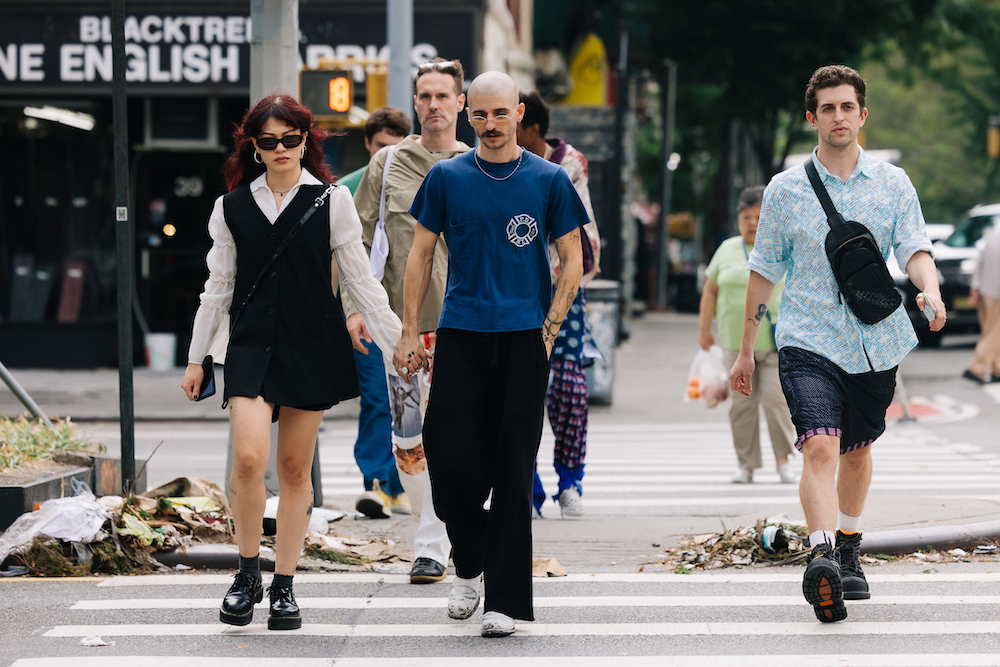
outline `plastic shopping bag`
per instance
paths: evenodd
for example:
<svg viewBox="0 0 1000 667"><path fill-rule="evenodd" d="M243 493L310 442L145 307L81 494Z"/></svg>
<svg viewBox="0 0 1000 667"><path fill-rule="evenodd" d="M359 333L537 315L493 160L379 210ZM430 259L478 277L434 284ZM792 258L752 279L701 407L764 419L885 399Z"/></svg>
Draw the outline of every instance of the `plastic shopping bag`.
<svg viewBox="0 0 1000 667"><path fill-rule="evenodd" d="M707 351L699 349L691 365L688 377L688 384L684 401L703 400L708 407L714 407L728 398L730 381L729 372L722 360L723 355L721 347L714 345Z"/></svg>

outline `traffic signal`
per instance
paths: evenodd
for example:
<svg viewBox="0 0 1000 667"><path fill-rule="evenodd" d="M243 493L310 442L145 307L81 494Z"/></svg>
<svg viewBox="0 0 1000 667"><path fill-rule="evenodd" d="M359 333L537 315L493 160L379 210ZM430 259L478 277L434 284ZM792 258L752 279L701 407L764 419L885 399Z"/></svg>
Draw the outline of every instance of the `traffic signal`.
<svg viewBox="0 0 1000 667"><path fill-rule="evenodd" d="M305 70L300 73L300 101L311 110L317 118L333 118L347 116L354 102L353 80L351 72L340 70Z"/></svg>

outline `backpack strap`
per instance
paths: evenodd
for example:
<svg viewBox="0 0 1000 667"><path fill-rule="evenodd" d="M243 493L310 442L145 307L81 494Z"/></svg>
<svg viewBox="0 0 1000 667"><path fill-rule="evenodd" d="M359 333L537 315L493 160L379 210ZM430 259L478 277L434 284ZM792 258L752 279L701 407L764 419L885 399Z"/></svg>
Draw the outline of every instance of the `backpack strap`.
<svg viewBox="0 0 1000 667"><path fill-rule="evenodd" d="M811 155L805 164L806 172L812 186L827 216L827 221L831 228L841 225L845 223L843 216L838 212L831 199L819 175L812 156Z"/></svg>

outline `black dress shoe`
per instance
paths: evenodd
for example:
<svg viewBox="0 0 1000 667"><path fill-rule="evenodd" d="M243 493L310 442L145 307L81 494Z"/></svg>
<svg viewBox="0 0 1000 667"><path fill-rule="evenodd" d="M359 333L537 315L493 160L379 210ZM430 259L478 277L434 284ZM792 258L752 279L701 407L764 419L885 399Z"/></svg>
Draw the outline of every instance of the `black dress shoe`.
<svg viewBox="0 0 1000 667"><path fill-rule="evenodd" d="M299 609L290 586L276 586L272 585L269 589L270 607L270 615L267 627L271 630L289 630L301 628L302 623Z"/></svg>
<svg viewBox="0 0 1000 667"><path fill-rule="evenodd" d="M962 377L969 380L981 385L988 383L985 379L975 374L970 370L967 369L963 372Z"/></svg>
<svg viewBox="0 0 1000 667"><path fill-rule="evenodd" d="M262 601L263 593L262 582L260 578L244 572L240 572L235 575L235 581L225 596L220 609L220 620L225 623L239 626L243 626L251 623L253 615L254 605Z"/></svg>
<svg viewBox="0 0 1000 667"><path fill-rule="evenodd" d="M446 573L446 569L444 565L430 558L421 557L416 559L410 573L410 583L415 584L421 584L438 582L444 580Z"/></svg>

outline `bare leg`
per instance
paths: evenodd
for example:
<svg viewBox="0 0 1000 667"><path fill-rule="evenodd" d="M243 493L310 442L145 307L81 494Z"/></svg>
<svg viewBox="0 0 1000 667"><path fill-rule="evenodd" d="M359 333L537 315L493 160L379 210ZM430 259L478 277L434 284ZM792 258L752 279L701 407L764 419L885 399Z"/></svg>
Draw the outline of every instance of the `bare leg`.
<svg viewBox="0 0 1000 667"><path fill-rule="evenodd" d="M275 573L293 576L301 552L311 513L314 495L311 477L311 469L317 434L323 415L323 411L300 410L283 406L280 410L277 457L277 468L280 490L280 498L277 514L276 554Z"/></svg>
<svg viewBox="0 0 1000 667"><path fill-rule="evenodd" d="M230 481L230 497L237 542L241 556L252 557L258 554L262 531L262 525L266 496L264 480L270 449L270 424L273 406L261 398L231 397L230 402L230 414L233 433L233 465Z"/></svg>
<svg viewBox="0 0 1000 667"><path fill-rule="evenodd" d="M803 454L803 471L800 483L799 493L810 533L821 530L835 531L838 507L836 477L839 456L840 438L826 435L817 435L805 440L802 450Z"/></svg>
<svg viewBox="0 0 1000 667"><path fill-rule="evenodd" d="M840 511L849 516L857 517L861 515L863 510L872 475L871 446L866 446L847 453L840 457L840 464L837 482L837 493Z"/></svg>

